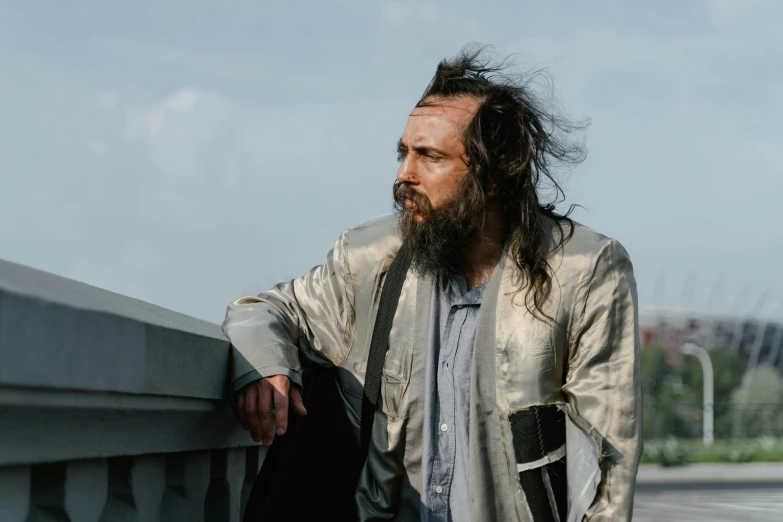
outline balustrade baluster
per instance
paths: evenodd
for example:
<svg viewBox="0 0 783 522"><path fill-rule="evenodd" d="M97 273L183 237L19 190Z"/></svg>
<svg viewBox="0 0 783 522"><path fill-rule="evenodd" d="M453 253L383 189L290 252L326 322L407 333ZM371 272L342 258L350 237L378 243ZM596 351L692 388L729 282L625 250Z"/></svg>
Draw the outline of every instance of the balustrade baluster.
<svg viewBox="0 0 783 522"><path fill-rule="evenodd" d="M168 522L186 521L191 522L204 522L204 509L205 497L210 477L210 452L195 452L191 453L169 455L166 468L166 489L162 503L161 520Z"/></svg>
<svg viewBox="0 0 783 522"><path fill-rule="evenodd" d="M245 455L244 478L241 493L241 512L243 515L256 478L260 469L259 460L260 447L256 446L246 448Z"/></svg>
<svg viewBox="0 0 783 522"><path fill-rule="evenodd" d="M133 457L121 457L108 460L108 499L101 517L101 522L117 522L135 519L137 514L131 483L131 474L133 463Z"/></svg>
<svg viewBox="0 0 783 522"><path fill-rule="evenodd" d="M31 471L29 466L21 466L17 467L0 467L0 520L10 522L24 522L27 516L30 506L30 492Z"/></svg>
<svg viewBox="0 0 783 522"><path fill-rule="evenodd" d="M101 459L82 461L73 461L67 463L65 482L65 511L71 521L86 522L98 522L107 503L108 493L108 484L109 480L106 460Z"/></svg>
<svg viewBox="0 0 783 522"><path fill-rule="evenodd" d="M204 509L206 522L228 522L229 518L230 504L229 486L226 475L227 471L227 450L216 450L211 452L210 479L209 486L206 495Z"/></svg>
<svg viewBox="0 0 783 522"><path fill-rule="evenodd" d="M243 448L234 448L227 451L226 476L229 488L229 497L230 503L229 508L229 522L241 522L243 513L241 512L242 504L242 491L245 474L245 467L246 463L245 458L246 450Z"/></svg>
<svg viewBox="0 0 783 522"><path fill-rule="evenodd" d="M138 522L157 522L164 519L160 519L161 503L166 485L166 458L162 455L145 455L134 458L131 481L134 499L137 506Z"/></svg>
<svg viewBox="0 0 783 522"><path fill-rule="evenodd" d="M28 517L25 522L68 522L68 517L65 511L65 500L66 462L34 465L31 470L30 491L30 505Z"/></svg>

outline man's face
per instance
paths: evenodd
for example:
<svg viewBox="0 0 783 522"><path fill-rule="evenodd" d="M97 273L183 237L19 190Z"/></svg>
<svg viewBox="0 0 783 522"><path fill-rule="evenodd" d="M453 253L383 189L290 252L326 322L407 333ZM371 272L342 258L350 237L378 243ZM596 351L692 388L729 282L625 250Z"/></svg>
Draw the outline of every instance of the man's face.
<svg viewBox="0 0 783 522"><path fill-rule="evenodd" d="M411 115L399 146L401 164L397 177L395 201L401 212L399 227L400 236L412 254L412 266L418 273L431 275L453 272L458 269L463 249L470 243L480 228L484 215L484 201L479 188L472 181L466 161L463 133L478 108L478 101L469 97L435 101L432 106L416 108Z"/></svg>
<svg viewBox="0 0 783 522"><path fill-rule="evenodd" d="M466 161L463 133L475 114L479 103L475 98L461 97L445 99L430 99L432 106L418 107L410 114L406 128L398 145L398 151L401 162L396 179L405 187L408 196L403 203L406 212L412 212L416 222L425 221L429 208L437 211L456 197L459 185L469 173Z"/></svg>

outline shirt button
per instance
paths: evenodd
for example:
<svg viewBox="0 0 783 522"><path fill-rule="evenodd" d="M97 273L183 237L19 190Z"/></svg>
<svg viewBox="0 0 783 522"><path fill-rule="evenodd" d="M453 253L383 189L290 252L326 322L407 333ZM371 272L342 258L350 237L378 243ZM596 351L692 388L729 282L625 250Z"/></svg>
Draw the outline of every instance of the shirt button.
<svg viewBox="0 0 783 522"><path fill-rule="evenodd" d="M448 427L447 424L443 423L440 427L441 431L444 432L448 431Z"/></svg>
<svg viewBox="0 0 783 522"><path fill-rule="evenodd" d="M443 491L443 487L439 485L440 486L436 486L435 491L437 494L441 494Z"/></svg>

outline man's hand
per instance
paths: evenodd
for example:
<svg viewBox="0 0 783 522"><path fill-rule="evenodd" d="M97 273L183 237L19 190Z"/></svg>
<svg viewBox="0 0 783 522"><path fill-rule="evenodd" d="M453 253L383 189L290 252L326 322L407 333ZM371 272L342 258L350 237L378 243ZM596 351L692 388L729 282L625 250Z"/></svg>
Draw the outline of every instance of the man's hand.
<svg viewBox="0 0 783 522"><path fill-rule="evenodd" d="M278 435L283 435L287 431L289 402L297 413L302 416L306 415L300 391L297 387L291 387L291 383L288 377L284 375L275 375L255 381L247 385L236 394L235 401L236 406L235 410L243 429L250 430L253 439L257 442L261 441L266 446L271 445L273 440L273 415L274 417Z"/></svg>

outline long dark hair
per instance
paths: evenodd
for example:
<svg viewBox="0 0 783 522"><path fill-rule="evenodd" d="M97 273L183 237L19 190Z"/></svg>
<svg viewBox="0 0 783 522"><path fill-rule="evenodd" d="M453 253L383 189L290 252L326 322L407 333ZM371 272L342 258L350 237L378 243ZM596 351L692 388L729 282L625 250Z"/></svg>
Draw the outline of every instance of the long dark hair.
<svg viewBox="0 0 783 522"><path fill-rule="evenodd" d="M534 82L539 79L550 80L544 71L539 70L517 75L504 74L508 61L492 64L486 48L465 47L456 57L441 62L416 107L426 106L438 99L466 96L476 97L480 102L479 108L463 134L471 182L476 190L469 191L472 196L483 200L478 208L498 208L504 221L506 245L522 277L519 292L526 287L525 304L531 314L553 320L543 309L552 287L548 258L574 235L574 223L569 217L576 205L571 205L565 214L555 213L555 205L565 200L565 194L555 177L554 169L580 163L586 157L586 150L581 142L572 138L572 133L585 129L590 121L575 122L568 119L551 103L533 93ZM550 200L541 202L543 185L548 185L552 195ZM558 233L552 234L551 222L555 222Z"/></svg>

